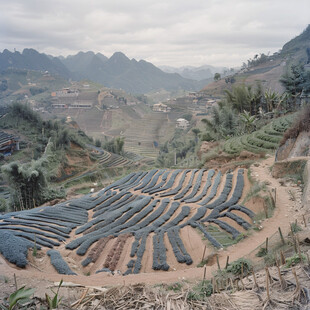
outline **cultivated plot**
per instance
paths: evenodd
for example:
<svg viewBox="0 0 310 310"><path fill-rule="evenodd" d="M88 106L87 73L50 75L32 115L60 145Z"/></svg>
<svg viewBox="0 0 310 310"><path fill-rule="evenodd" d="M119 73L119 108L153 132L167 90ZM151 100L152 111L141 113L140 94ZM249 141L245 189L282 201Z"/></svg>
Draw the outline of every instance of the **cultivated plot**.
<svg viewBox="0 0 310 310"><path fill-rule="evenodd" d="M40 252L42 269L48 261L59 274L89 274L119 270L124 274L181 269L200 262L205 243L211 243L210 247L220 248L232 245L239 236L251 227L254 212L239 203L245 191L246 174L243 168L223 174L219 171L200 169L175 170L155 170L134 172L108 186L99 192L60 204L7 214L0 217L0 253L10 262L19 267L27 267L30 248Z"/></svg>

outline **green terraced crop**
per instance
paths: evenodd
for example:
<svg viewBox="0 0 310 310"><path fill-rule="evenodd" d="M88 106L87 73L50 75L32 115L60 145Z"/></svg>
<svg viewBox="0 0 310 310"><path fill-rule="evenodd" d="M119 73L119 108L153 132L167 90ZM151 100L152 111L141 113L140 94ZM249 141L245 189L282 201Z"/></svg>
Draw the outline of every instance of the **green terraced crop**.
<svg viewBox="0 0 310 310"><path fill-rule="evenodd" d="M224 151L229 154L235 155L239 155L242 150L246 150L255 153L267 153L277 148L280 141L281 141L283 134L291 125L294 119L295 114L285 116L274 120L270 123L259 130L252 133L253 134L248 134L238 137L234 137L226 141L224 145Z"/></svg>

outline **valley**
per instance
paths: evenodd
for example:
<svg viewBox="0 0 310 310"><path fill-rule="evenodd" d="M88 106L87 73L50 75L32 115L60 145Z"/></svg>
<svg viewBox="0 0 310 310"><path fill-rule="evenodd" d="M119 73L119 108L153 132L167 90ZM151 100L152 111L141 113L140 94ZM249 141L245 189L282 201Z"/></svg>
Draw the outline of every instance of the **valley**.
<svg viewBox="0 0 310 310"><path fill-rule="evenodd" d="M272 55L258 54L237 70L226 70L210 80L192 80L175 73L167 73L143 60L137 61L118 51L109 58L100 53L84 52L65 57L48 56L31 49L25 49L22 53L5 50L0 55L1 82L0 93L1 168L0 182L0 287L5 289L0 295L4 303L16 287L29 283L39 286L36 298L40 300L49 286L67 287L66 304L79 309L110 305L106 298L111 292L111 298L125 289L137 296L148 294L158 300L165 299L163 308L168 309L182 301L184 309L218 309L232 297L235 309L250 309L249 301L239 302L251 293L257 309L268 309L291 305L304 309L310 303L309 286L309 210L310 72L309 60L310 25L304 32L283 46L281 51ZM190 77L210 74L212 66L190 71L182 68L177 71ZM113 301L115 310L125 298ZM220 299L213 308L205 303ZM281 301L277 296L282 295L286 297ZM75 299L70 298L70 289Z"/></svg>

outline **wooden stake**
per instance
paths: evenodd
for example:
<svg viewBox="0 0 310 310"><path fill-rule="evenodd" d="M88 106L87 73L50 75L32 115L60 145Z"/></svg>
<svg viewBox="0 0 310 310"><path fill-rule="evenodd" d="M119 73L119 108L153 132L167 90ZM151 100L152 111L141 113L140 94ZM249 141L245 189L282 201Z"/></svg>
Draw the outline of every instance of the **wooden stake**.
<svg viewBox="0 0 310 310"><path fill-rule="evenodd" d="M266 271L269 277L269 282L271 285L273 281L269 271L269 268L268 267L264 267L266 268Z"/></svg>
<svg viewBox="0 0 310 310"><path fill-rule="evenodd" d="M201 260L203 263L204 259L206 250L206 245L205 245L202 258Z"/></svg>
<svg viewBox="0 0 310 310"><path fill-rule="evenodd" d="M301 253L300 244L299 239L297 234L296 236L296 240L298 252L299 260L300 258L300 263L303 264L302 254Z"/></svg>
<svg viewBox="0 0 310 310"><path fill-rule="evenodd" d="M307 227L307 222L305 216L306 215L303 215L303 219L305 227Z"/></svg>
<svg viewBox="0 0 310 310"><path fill-rule="evenodd" d="M281 261L281 265L284 265L286 261L285 257L283 253L283 251L281 251L280 254Z"/></svg>
<svg viewBox="0 0 310 310"><path fill-rule="evenodd" d="M266 253L268 253L268 240L269 240L267 236L266 241Z"/></svg>
<svg viewBox="0 0 310 310"><path fill-rule="evenodd" d="M206 264L204 267L204 271L203 280L205 280L206 276Z"/></svg>
<svg viewBox="0 0 310 310"><path fill-rule="evenodd" d="M301 289L300 285L299 280L297 276L295 268L293 266L292 271L292 272L294 276L296 283L296 288L293 295L293 302L295 299L295 297L298 301L300 298Z"/></svg>
<svg viewBox="0 0 310 310"><path fill-rule="evenodd" d="M229 256L227 256L226 264L225 269L227 269L229 264Z"/></svg>
<svg viewBox="0 0 310 310"><path fill-rule="evenodd" d="M16 275L14 272L14 280L16 291L18 290L17 282Z"/></svg>
<svg viewBox="0 0 310 310"><path fill-rule="evenodd" d="M215 284L217 293L220 293L218 285L218 282L216 278L215 280Z"/></svg>
<svg viewBox="0 0 310 310"><path fill-rule="evenodd" d="M278 262L277 261L277 266L276 264L277 268L279 277L279 282L280 280L281 287L283 290L287 288L287 284L283 277L282 277Z"/></svg>
<svg viewBox="0 0 310 310"><path fill-rule="evenodd" d="M284 238L280 227L278 227L278 229L282 242L284 246L285 244L285 239Z"/></svg>
<svg viewBox="0 0 310 310"><path fill-rule="evenodd" d="M295 236L293 236L293 240L294 248L296 255L298 253L297 246L297 242Z"/></svg>
<svg viewBox="0 0 310 310"><path fill-rule="evenodd" d="M293 226L291 222L290 225L290 226L292 237L294 236Z"/></svg>
<svg viewBox="0 0 310 310"><path fill-rule="evenodd" d="M234 284L232 278L229 278L230 280L231 285L232 289L233 293L235 289Z"/></svg>
<svg viewBox="0 0 310 310"><path fill-rule="evenodd" d="M259 289L259 287L257 283L256 277L253 267L252 269L252 273L255 287L258 289Z"/></svg>
<svg viewBox="0 0 310 310"><path fill-rule="evenodd" d="M266 287L267 297L267 301L270 301L270 297L269 286L269 272L267 267L265 267L266 275Z"/></svg>
<svg viewBox="0 0 310 310"><path fill-rule="evenodd" d="M275 199L274 197L275 204L276 206L277 196L277 188L275 188Z"/></svg>
<svg viewBox="0 0 310 310"><path fill-rule="evenodd" d="M245 286L243 282L243 280L244 279L240 278L240 281L242 285L242 289L245 290Z"/></svg>
<svg viewBox="0 0 310 310"><path fill-rule="evenodd" d="M221 271L221 267L220 267L218 254L216 254L216 258L219 271L220 269Z"/></svg>

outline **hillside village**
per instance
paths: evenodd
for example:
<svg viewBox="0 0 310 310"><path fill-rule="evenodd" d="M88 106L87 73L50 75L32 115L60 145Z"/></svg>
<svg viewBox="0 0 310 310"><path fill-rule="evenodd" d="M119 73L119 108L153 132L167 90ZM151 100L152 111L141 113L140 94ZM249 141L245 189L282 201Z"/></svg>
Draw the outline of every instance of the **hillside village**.
<svg viewBox="0 0 310 310"><path fill-rule="evenodd" d="M100 308L104 309L139 308L156 309L158 303L165 309L308 309L310 302L309 262L310 136L310 25L301 34L284 45L280 51L271 55L257 54L238 70L228 70L207 80L192 80L175 73L167 73L144 60L136 61L117 51L109 58L100 53L88 52L65 57L48 56L33 49L25 49L22 53L5 50L0 54L0 156L1 163L0 183L0 288L0 306L8 310L9 298L15 291L27 292L23 286L38 288L29 295L29 307L50 306L45 294L48 287L58 287L68 308L83 309Z"/></svg>

